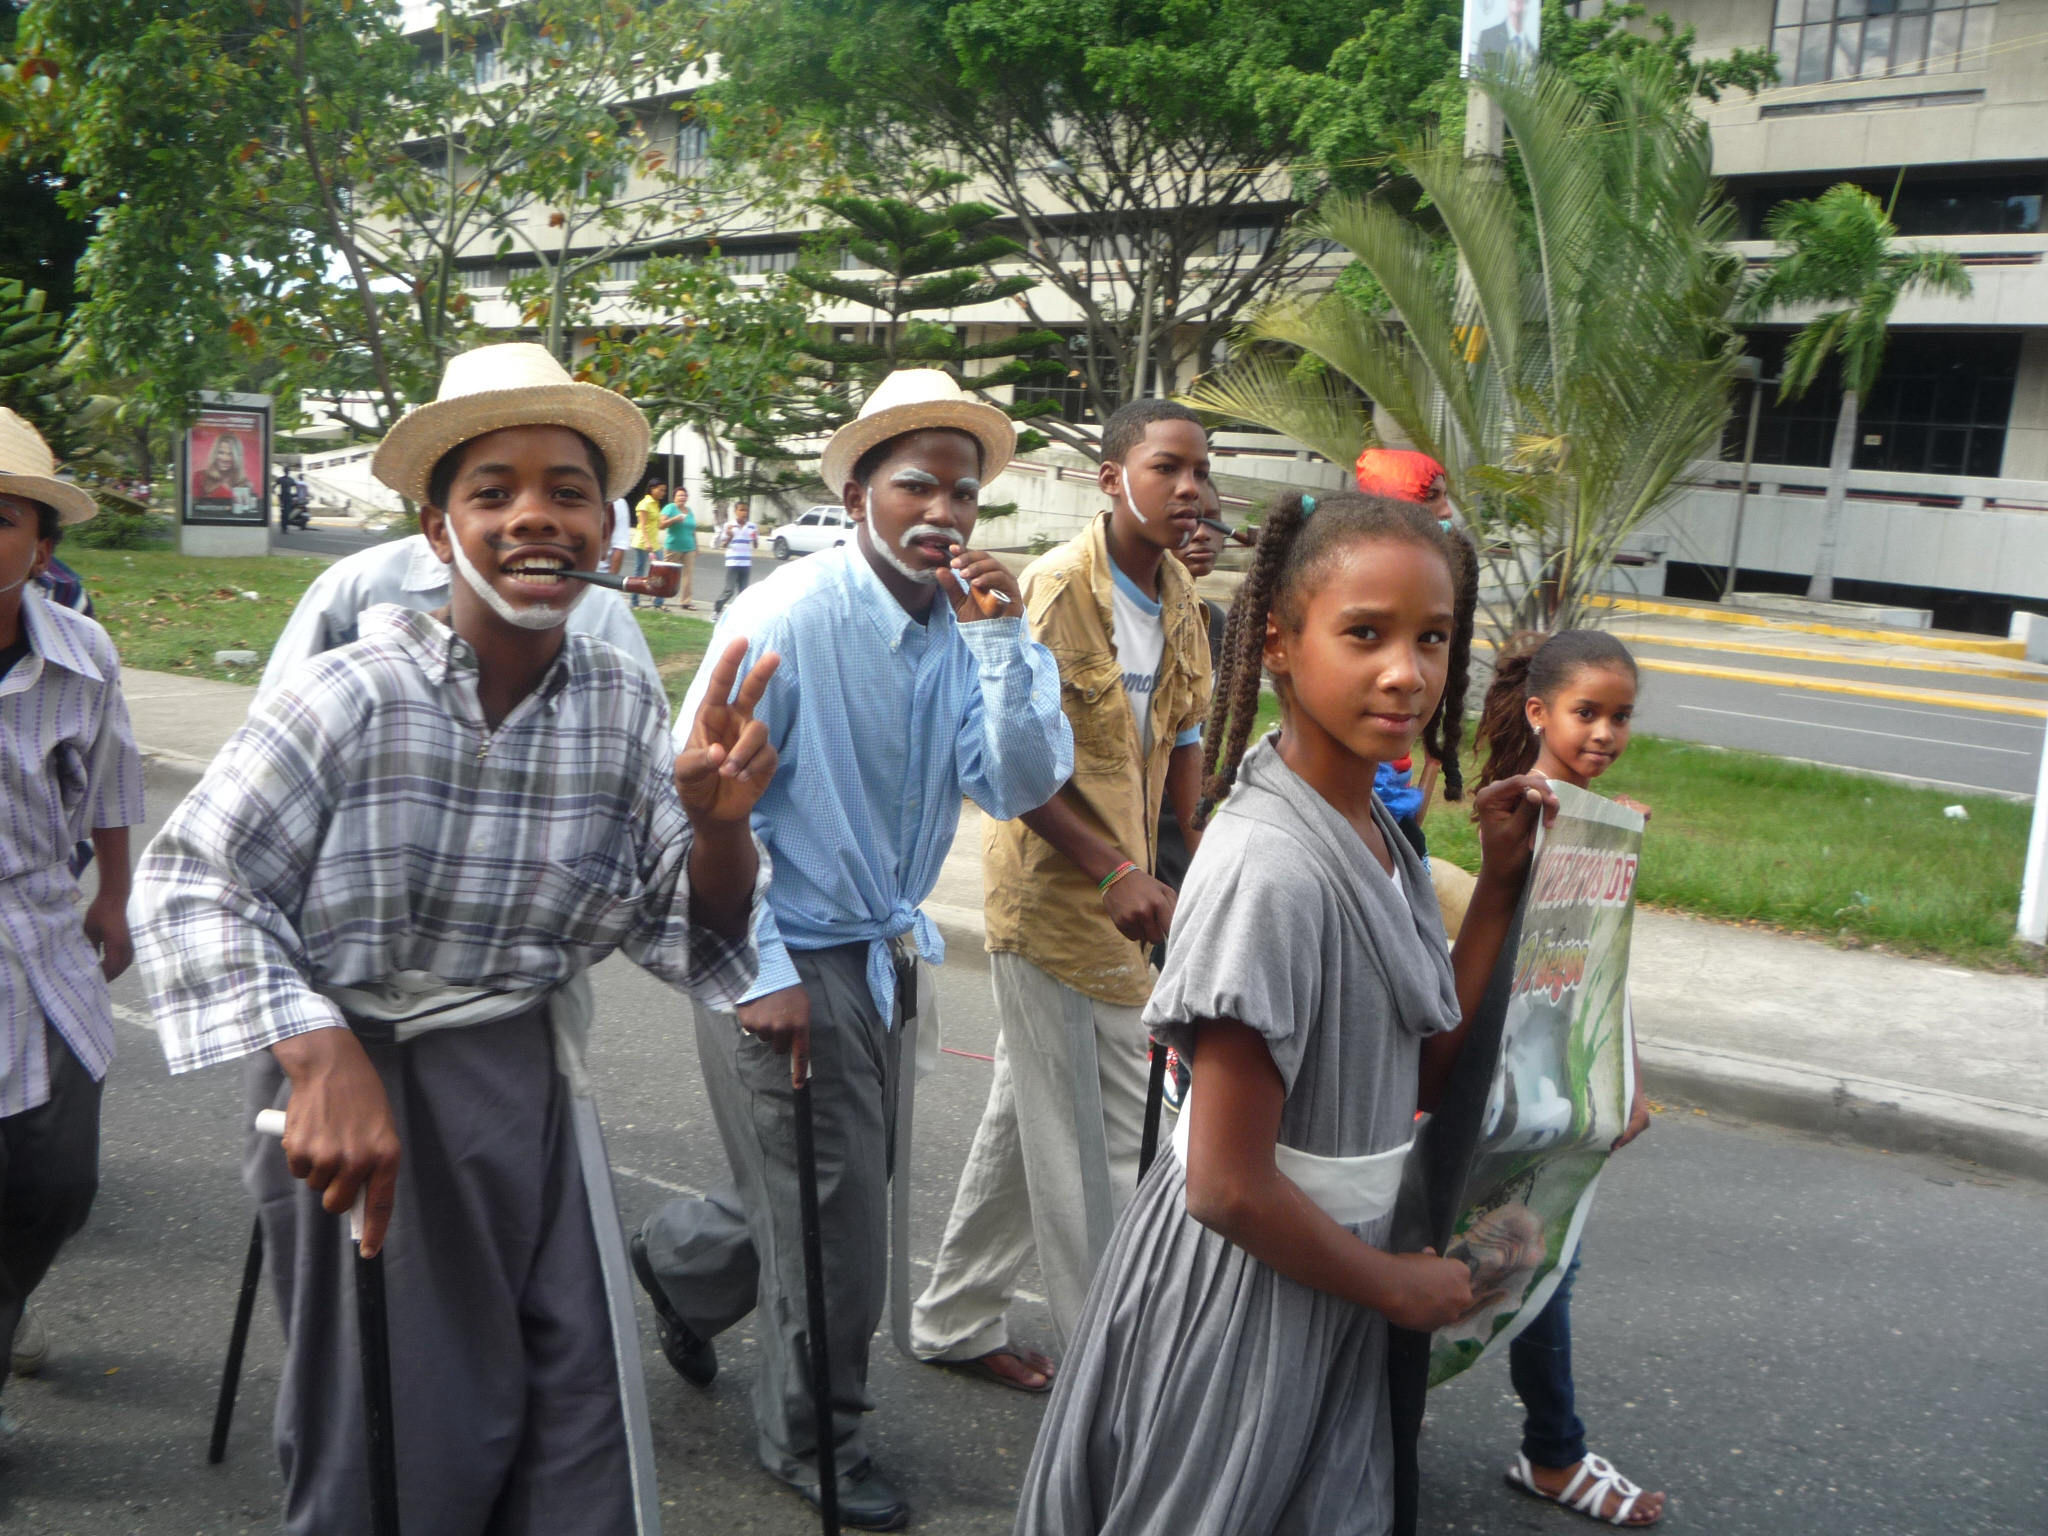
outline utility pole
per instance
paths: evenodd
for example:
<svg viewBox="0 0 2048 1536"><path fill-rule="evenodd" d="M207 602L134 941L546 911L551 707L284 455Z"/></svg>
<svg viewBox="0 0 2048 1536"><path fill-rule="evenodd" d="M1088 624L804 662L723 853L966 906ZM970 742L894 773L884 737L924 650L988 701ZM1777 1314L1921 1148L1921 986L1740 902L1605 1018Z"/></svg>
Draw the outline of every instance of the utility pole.
<svg viewBox="0 0 2048 1536"><path fill-rule="evenodd" d="M2016 933L2021 940L2036 945L2048 944L2048 739L2044 739L2043 755L2037 785L2025 862Z"/></svg>

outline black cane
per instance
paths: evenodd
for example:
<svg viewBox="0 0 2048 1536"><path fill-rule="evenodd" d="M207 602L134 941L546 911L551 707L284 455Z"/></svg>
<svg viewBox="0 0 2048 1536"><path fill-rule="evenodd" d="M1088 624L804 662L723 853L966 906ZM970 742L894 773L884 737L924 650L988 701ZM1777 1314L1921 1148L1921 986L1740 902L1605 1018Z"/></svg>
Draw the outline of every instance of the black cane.
<svg viewBox="0 0 2048 1536"><path fill-rule="evenodd" d="M226 1359L224 1364L207 1458L208 1464L217 1465L223 1460L237 1394L239 1378L262 1270L264 1245L260 1216L253 1224Z"/></svg>
<svg viewBox="0 0 2048 1536"><path fill-rule="evenodd" d="M808 1061L802 1079L793 1088L802 1241L807 1294L810 1359L821 1527L826 1536L840 1536L836 1463L836 1449L829 1378L829 1358L818 1179Z"/></svg>
<svg viewBox="0 0 2048 1536"><path fill-rule="evenodd" d="M1149 1077L1139 1156L1139 1179L1143 1179L1153 1162L1157 1152L1168 1049L1164 1044L1154 1039L1150 1047Z"/></svg>
<svg viewBox="0 0 2048 1536"><path fill-rule="evenodd" d="M365 1188L348 1214L351 1240L355 1246L354 1264L365 1422L370 1478L371 1536L400 1536L392 1389L383 1261L381 1254L366 1258L361 1251ZM282 1137L286 1122L285 1111L270 1109L257 1113L256 1128L260 1133Z"/></svg>

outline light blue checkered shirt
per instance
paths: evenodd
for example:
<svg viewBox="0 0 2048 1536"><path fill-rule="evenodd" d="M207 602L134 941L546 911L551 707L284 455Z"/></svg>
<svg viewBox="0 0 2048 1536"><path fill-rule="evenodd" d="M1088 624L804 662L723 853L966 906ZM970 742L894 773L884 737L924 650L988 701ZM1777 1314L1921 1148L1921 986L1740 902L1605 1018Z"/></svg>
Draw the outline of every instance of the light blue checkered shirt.
<svg viewBox="0 0 2048 1536"><path fill-rule="evenodd" d="M1015 616L958 624L943 594L921 625L889 594L855 545L810 555L730 603L677 720L677 741L685 741L717 656L736 635L749 639L748 665L770 650L782 663L757 710L781 758L777 775L755 810L754 827L773 857L773 880L756 934L761 970L747 1001L799 984L787 952L869 942L869 987L885 1024L893 1021L895 981L887 942L906 933L923 959L938 964L945 951L936 927L918 907L933 889L955 834L963 795L997 819L1012 819L1047 802L1073 771L1072 735L1061 706L1058 665Z"/></svg>

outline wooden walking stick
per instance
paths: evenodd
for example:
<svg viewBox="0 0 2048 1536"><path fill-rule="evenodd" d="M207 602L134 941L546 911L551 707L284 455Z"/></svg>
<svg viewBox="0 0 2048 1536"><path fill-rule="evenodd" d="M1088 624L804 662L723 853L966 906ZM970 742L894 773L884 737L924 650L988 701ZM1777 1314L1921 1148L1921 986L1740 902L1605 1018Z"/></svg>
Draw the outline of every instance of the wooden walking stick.
<svg viewBox="0 0 2048 1536"><path fill-rule="evenodd" d="M1156 1156L1160 1126L1168 1048L1156 1039L1150 1042L1149 1078L1141 1138L1138 1175L1142 1182Z"/></svg>
<svg viewBox="0 0 2048 1536"><path fill-rule="evenodd" d="M836 1460L836 1449L829 1378L829 1352L826 1339L827 1311L824 1283L819 1190L808 1058L793 1089L802 1240L807 1295L809 1344L821 1526L824 1536L840 1536Z"/></svg>
<svg viewBox="0 0 2048 1536"><path fill-rule="evenodd" d="M398 1536L400 1532L387 1313L382 1254L366 1258L361 1251L366 1190L360 1190L347 1217L354 1249L354 1270L370 1482L371 1536ZM268 1109L257 1113L256 1128L260 1133L282 1137L287 1122L284 1110Z"/></svg>
<svg viewBox="0 0 2048 1536"><path fill-rule="evenodd" d="M223 1461L238 1388L238 1383L263 1265L264 1242L261 1220L259 1216L253 1223L226 1359L224 1365L207 1456L208 1465L217 1465Z"/></svg>

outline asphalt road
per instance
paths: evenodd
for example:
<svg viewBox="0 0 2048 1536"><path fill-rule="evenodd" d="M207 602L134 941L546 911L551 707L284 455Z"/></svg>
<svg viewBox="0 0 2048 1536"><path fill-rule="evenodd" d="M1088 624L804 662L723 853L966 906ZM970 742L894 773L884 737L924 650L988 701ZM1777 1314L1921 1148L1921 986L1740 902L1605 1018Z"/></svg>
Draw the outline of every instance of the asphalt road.
<svg viewBox="0 0 2048 1536"><path fill-rule="evenodd" d="M1913 777L1957 788L2031 794L2035 789L2047 724L2042 719L1756 683L1644 671L1636 726L1653 734ZM1891 673L1886 680L1902 686L1984 691L1953 686L1963 680L1918 673ZM2028 685L2014 682L1995 691L2024 698ZM1729 661L1752 667L1754 659L1730 657Z"/></svg>
<svg viewBox="0 0 2048 1536"><path fill-rule="evenodd" d="M2041 1435L2048 1416L2048 1313L2040 1306L2039 1254L2048 1190L1942 1162L1833 1146L1671 1109L1609 1175L1591 1231L1577 1308L1579 1402L1598 1450L1673 1501L1666 1527L1737 1536L1801 1533L2039 1533L2048 1490ZM143 1021L133 975L114 988L125 1018L106 1100L101 1194L93 1219L38 1293L55 1354L41 1379L12 1383L4 1401L23 1430L0 1444L0 1526L35 1536L255 1532L275 1529L278 1482L264 1436L279 1346L268 1298L259 1308L236 1430L224 1468L202 1464L211 1406L251 1214L237 1182L238 1090L231 1068L170 1080ZM676 1192L703 1188L722 1174L679 999L617 960L600 969L594 1071L601 1088L621 1205L630 1223ZM878 1339L872 1375L877 1452L914 1502L923 1531L1004 1533L1042 1403L912 1364ZM745 1325L720 1343L724 1373L706 1394L670 1374L644 1332L659 1465L671 1532L806 1534L815 1518L752 1465L747 1402L755 1348ZM1502 1486L1519 1423L1502 1366L1485 1365L1434 1397L1424 1448L1429 1533L1590 1530ZM914 1188L917 1255L935 1246L988 1081L985 1062L949 1053L920 1096ZM940 983L949 1049L986 1055L995 1034L984 971L959 956ZM1022 1337L1044 1343L1049 1322L1030 1301L1016 1315ZM182 782L152 784L152 818L165 815Z"/></svg>
<svg viewBox="0 0 2048 1536"><path fill-rule="evenodd" d="M318 526L306 529L293 528L289 534L281 532L274 522L269 528L270 548L273 553L322 556L338 558L384 541L387 534L366 532L356 529L337 529Z"/></svg>

